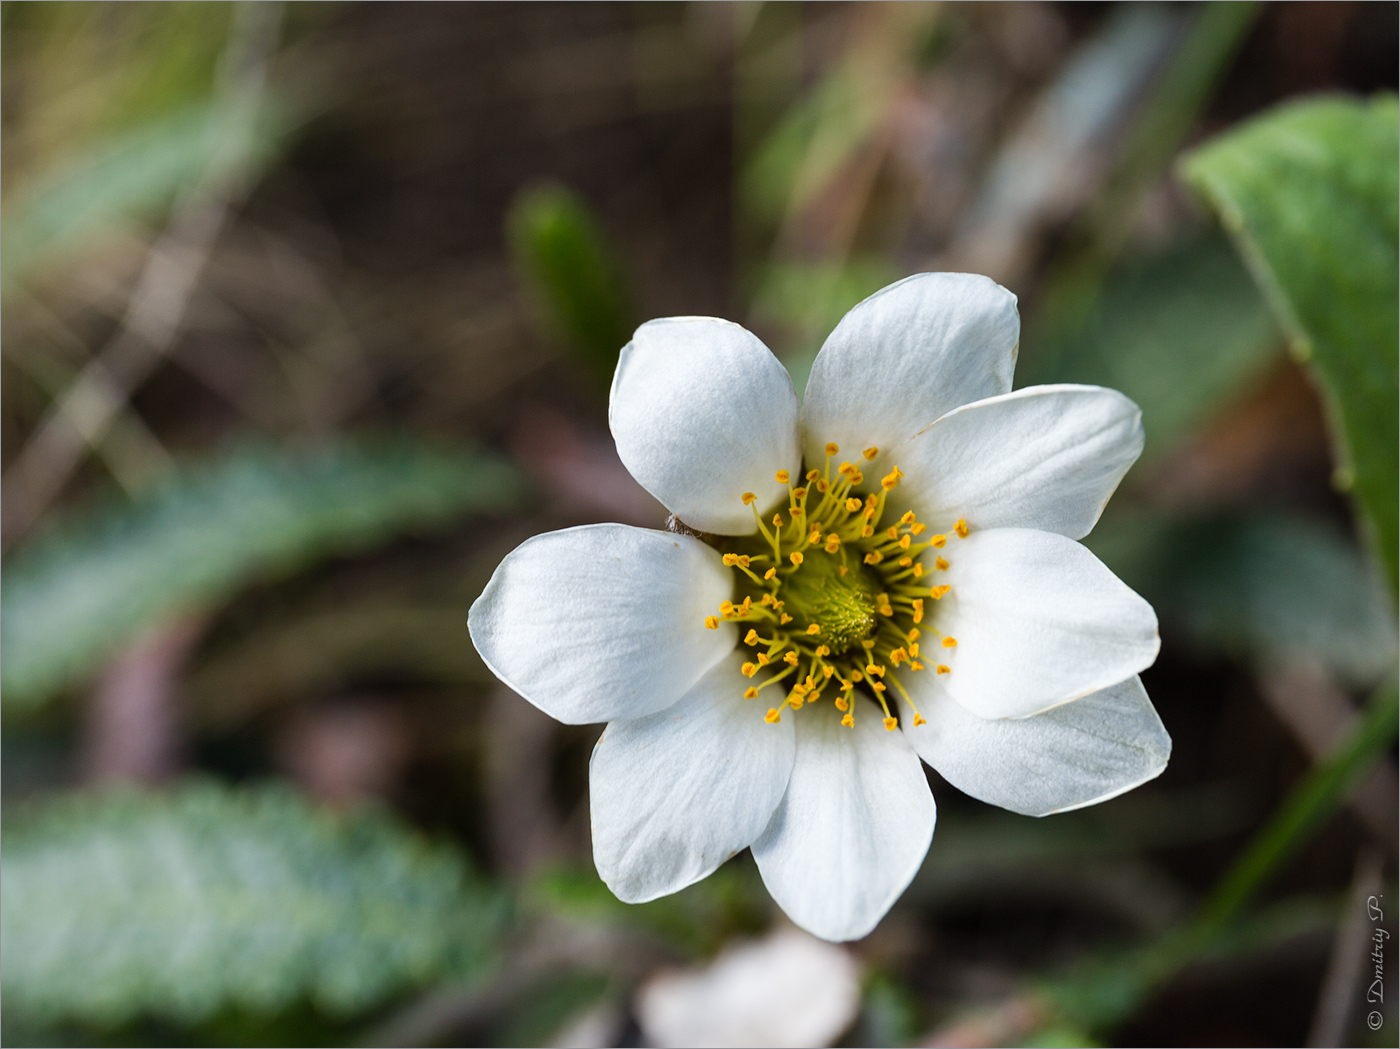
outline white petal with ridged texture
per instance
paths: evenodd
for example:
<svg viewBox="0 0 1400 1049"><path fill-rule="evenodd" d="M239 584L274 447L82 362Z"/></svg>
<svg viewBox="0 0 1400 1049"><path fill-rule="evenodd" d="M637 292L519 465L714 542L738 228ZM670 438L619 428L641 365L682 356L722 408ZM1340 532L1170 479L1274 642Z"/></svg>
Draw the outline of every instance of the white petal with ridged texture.
<svg viewBox="0 0 1400 1049"><path fill-rule="evenodd" d="M1025 815L1042 816L1103 802L1151 780L1165 770L1172 743L1138 676L1028 718L987 720L972 714L945 694L935 679L916 673L906 677L906 684L928 723L916 727L907 703L901 725L918 754L959 790L981 800Z"/></svg>
<svg viewBox="0 0 1400 1049"><path fill-rule="evenodd" d="M1140 411L1132 401L1116 391L1094 386L1059 385L1031 387L964 406L948 413L893 453L905 476L897 489L904 503L936 531L947 532L960 517L982 529L1009 527L1036 528L1078 539L1089 533L1125 473L1142 452L1143 436Z"/></svg>
<svg viewBox="0 0 1400 1049"><path fill-rule="evenodd" d="M731 622L709 631L703 621L733 594L733 578L717 552L692 537L616 524L597 524L544 533L525 541L503 560L469 613L469 631L479 653L496 676L547 714L565 723L579 724L645 716L670 706L734 648L737 632Z"/></svg>
<svg viewBox="0 0 1400 1049"><path fill-rule="evenodd" d="M883 452L870 466L876 478L890 467L889 452L957 406L1010 391L1020 331L1016 297L987 277L972 274L928 273L911 276L877 292L851 309L828 337L814 363L803 402L804 440L808 464L821 465L828 441L840 445L840 457L859 464L862 450L875 445Z"/></svg>
<svg viewBox="0 0 1400 1049"><path fill-rule="evenodd" d="M765 828L785 791L792 766L795 747L791 717L771 726L764 721L765 702L741 697L751 682L740 673L742 658L737 652L708 672L689 692L669 708L644 718L610 723L594 750L589 768L594 860L602 879L620 899L635 904L673 893L709 875L731 856L751 844Z"/></svg>
<svg viewBox="0 0 1400 1049"><path fill-rule="evenodd" d="M729 535L746 535L757 531L753 511L741 501L745 491L757 494L759 510L767 510L786 496L787 488L775 481L775 472L784 468L795 476L800 468L799 413L797 398L787 371L759 339L737 324L713 318L685 317L655 320L642 325L621 353L611 389L609 420L619 456L637 481L693 530Z"/></svg>
<svg viewBox="0 0 1400 1049"><path fill-rule="evenodd" d="M880 708L857 696L854 727L845 729L828 704L783 716L795 719L797 750L788 789L768 828L751 848L769 892L795 924L824 939L843 942L867 935L897 900L920 867L933 834L937 810L918 756L900 732L884 729Z"/></svg>
<svg viewBox="0 0 1400 1049"><path fill-rule="evenodd" d="M1059 534L1028 529L1007 528L973 532L966 540L949 539L941 554L950 564L948 571L931 573L953 588L941 601L928 603L927 623L957 641L955 649L942 648L934 633L921 638L921 661L951 666L942 680L949 694L975 715L988 718L1025 717L1103 689L1145 669L1155 660L1160 645L1155 614L1148 603L1124 584L1084 546Z"/></svg>

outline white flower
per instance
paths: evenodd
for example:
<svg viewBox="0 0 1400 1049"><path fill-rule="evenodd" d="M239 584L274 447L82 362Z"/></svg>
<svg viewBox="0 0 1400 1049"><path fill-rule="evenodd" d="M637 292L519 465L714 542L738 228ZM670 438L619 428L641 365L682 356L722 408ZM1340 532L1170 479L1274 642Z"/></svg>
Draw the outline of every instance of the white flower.
<svg viewBox="0 0 1400 1049"><path fill-rule="evenodd" d="M567 529L530 538L504 560L470 613L470 635L494 674L563 723L609 722L589 766L595 863L620 899L640 903L685 888L749 846L772 896L798 925L827 940L857 939L872 930L913 878L931 842L936 810L919 758L964 792L1023 814L1044 815L1103 801L1155 777L1165 767L1171 744L1136 675L1155 660L1159 645L1154 611L1079 543L1142 448L1140 412L1117 391L1069 384L1010 391L1020 329L1014 296L983 276L939 273L908 277L855 306L828 338L813 367L802 408L783 365L742 326L710 318L673 318L645 323L622 352L611 392L610 423L622 461L641 484L699 536L606 524Z"/></svg>

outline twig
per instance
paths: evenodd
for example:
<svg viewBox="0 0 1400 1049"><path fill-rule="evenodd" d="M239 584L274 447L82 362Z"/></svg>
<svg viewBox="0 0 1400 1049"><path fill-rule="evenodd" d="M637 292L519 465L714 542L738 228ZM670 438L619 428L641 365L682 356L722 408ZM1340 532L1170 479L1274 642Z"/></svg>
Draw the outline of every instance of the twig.
<svg viewBox="0 0 1400 1049"><path fill-rule="evenodd" d="M280 3L245 3L238 6L217 89L216 147L203 176L179 194L166 229L150 248L119 331L89 362L54 403L3 479L3 511L0 528L8 541L30 528L80 463L85 449L98 444L127 400L167 354L179 332L191 298L230 210L232 198L243 189L254 123L261 103L269 58L276 43L282 10Z"/></svg>

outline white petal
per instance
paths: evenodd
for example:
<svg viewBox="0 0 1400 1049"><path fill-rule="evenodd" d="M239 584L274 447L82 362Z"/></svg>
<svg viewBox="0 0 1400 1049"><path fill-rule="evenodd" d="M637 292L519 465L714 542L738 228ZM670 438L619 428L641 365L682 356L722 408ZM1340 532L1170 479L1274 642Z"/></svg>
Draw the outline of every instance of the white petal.
<svg viewBox="0 0 1400 1049"><path fill-rule="evenodd" d="M966 405L947 414L894 452L894 460L907 475L898 488L905 502L936 531L947 532L959 517L980 528L1023 527L1056 532L1076 540L1089 533L1122 477L1142 452L1143 436L1140 411L1132 401L1117 391L1091 386L1059 385L1033 387Z"/></svg>
<svg viewBox="0 0 1400 1049"><path fill-rule="evenodd" d="M677 891L705 877L760 836L782 798L792 767L795 747L791 717L771 726L764 721L765 703L741 698L750 681L739 673L743 657L736 653L716 666L673 706L645 718L611 723L595 747L589 767L594 861L604 882L624 902L641 903Z"/></svg>
<svg viewBox="0 0 1400 1049"><path fill-rule="evenodd" d="M823 939L842 941L863 937L873 929L911 881L926 854L933 832L937 810L919 759L901 733L884 729L881 710L872 703L857 697L854 728L842 728L837 714L826 705L786 715L796 721L797 752L788 789L770 825L751 848L771 896L795 923Z"/></svg>
<svg viewBox="0 0 1400 1049"><path fill-rule="evenodd" d="M858 463L861 450L874 445L884 452L872 465L873 470L886 470L890 451L957 406L1010 391L1020 329L1015 296L985 276L954 273L928 273L911 276L876 293L851 309L828 337L813 365L803 403L804 440L809 464L820 465L827 441L839 444L842 457Z"/></svg>
<svg viewBox="0 0 1400 1049"><path fill-rule="evenodd" d="M692 537L616 524L597 524L533 536L505 558L469 612L469 631L479 653L496 676L547 714L570 725L644 716L672 705L734 647L737 633L731 622L709 631L703 621L734 593L732 575L717 552Z"/></svg>
<svg viewBox="0 0 1400 1049"><path fill-rule="evenodd" d="M860 1005L860 971L850 952L786 926L755 942L730 945L703 970L664 971L648 981L637 995L636 1014L647 1044L662 1047L802 1047L831 1045L854 1021Z"/></svg>
<svg viewBox="0 0 1400 1049"><path fill-rule="evenodd" d="M1084 546L1059 534L1027 529L1004 528L973 533L964 541L950 538L942 553L951 566L946 573L933 572L952 586L952 593L931 604L929 620L938 631L956 639L956 648L942 648L934 635L921 640L923 662L949 664L952 672L942 679L948 693L971 712L985 718L1025 717L1106 688L1150 666L1159 651L1156 616L1149 604L1124 584Z"/></svg>
<svg viewBox="0 0 1400 1049"><path fill-rule="evenodd" d="M903 729L919 755L959 790L981 800L1025 815L1042 816L1106 801L1156 777L1166 768L1172 743L1138 676L1028 718L988 720L976 717L946 695L932 678L910 674L908 684L928 723L914 727L912 714L902 719Z"/></svg>
<svg viewBox="0 0 1400 1049"><path fill-rule="evenodd" d="M751 534L757 530L752 510L741 502L745 491L757 494L760 510L769 508L787 493L773 476L782 468L795 475L800 467L799 406L788 372L759 339L737 324L712 318L684 317L655 320L642 325L621 353L612 386L608 418L620 458L639 483L689 526L699 531L730 535Z"/></svg>

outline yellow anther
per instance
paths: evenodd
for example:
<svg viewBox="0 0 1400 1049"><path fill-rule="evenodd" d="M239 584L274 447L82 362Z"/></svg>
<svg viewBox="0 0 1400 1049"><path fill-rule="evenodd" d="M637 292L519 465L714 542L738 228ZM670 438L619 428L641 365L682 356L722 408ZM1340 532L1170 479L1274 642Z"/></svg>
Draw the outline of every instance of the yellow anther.
<svg viewBox="0 0 1400 1049"><path fill-rule="evenodd" d="M744 639L746 644L752 646L758 644L760 640L760 638L755 629L751 629L746 635Z"/></svg>
<svg viewBox="0 0 1400 1049"><path fill-rule="evenodd" d="M838 473L844 476L856 471L856 469L852 463L845 461L843 461L838 468Z"/></svg>
<svg viewBox="0 0 1400 1049"><path fill-rule="evenodd" d="M935 561L935 566L938 570L945 571L950 567L950 563L942 557L938 556Z"/></svg>
<svg viewBox="0 0 1400 1049"><path fill-rule="evenodd" d="M845 692L851 692L854 687L854 683L852 680L840 679L841 683L841 690Z"/></svg>
<svg viewBox="0 0 1400 1049"><path fill-rule="evenodd" d="M896 466L892 471L881 480L882 487L887 491L892 490L897 484L899 480L903 475L901 470Z"/></svg>
<svg viewBox="0 0 1400 1049"><path fill-rule="evenodd" d="M892 650L890 657L891 665L898 666L901 661L910 659L910 652L902 646Z"/></svg>
<svg viewBox="0 0 1400 1049"><path fill-rule="evenodd" d="M863 680L863 676L860 671L856 670L851 672L851 682L858 683Z"/></svg>
<svg viewBox="0 0 1400 1049"><path fill-rule="evenodd" d="M875 680L871 680L870 683L871 688L878 693L882 693L888 689L882 682Z"/></svg>
<svg viewBox="0 0 1400 1049"><path fill-rule="evenodd" d="M891 618L894 614L894 610L890 604L887 603L879 606L877 610L880 614Z"/></svg>
<svg viewBox="0 0 1400 1049"><path fill-rule="evenodd" d="M756 494L752 492L744 492L741 497L743 504L747 506L756 502L757 498Z"/></svg>
<svg viewBox="0 0 1400 1049"><path fill-rule="evenodd" d="M916 641L921 635L921 631L916 628L911 628L908 632L907 637L909 641Z"/></svg>
<svg viewBox="0 0 1400 1049"><path fill-rule="evenodd" d="M843 696L838 696L835 701L835 705L837 709L844 712L848 709L848 700Z"/></svg>
<svg viewBox="0 0 1400 1049"><path fill-rule="evenodd" d="M867 510L873 513L877 506L879 501L878 497L872 493L866 497L865 503Z"/></svg>
<svg viewBox="0 0 1400 1049"><path fill-rule="evenodd" d="M885 673L885 669L882 665L876 664L869 664L865 669L867 674L883 677Z"/></svg>
<svg viewBox="0 0 1400 1049"><path fill-rule="evenodd" d="M805 479L810 483L814 483L819 480L821 476L820 471L812 469L805 475Z"/></svg>
<svg viewBox="0 0 1400 1049"><path fill-rule="evenodd" d="M866 460L873 460L879 453L879 447L872 446L864 450L862 454Z"/></svg>
<svg viewBox="0 0 1400 1049"><path fill-rule="evenodd" d="M861 509L862 503L860 499L853 497L846 499L846 511L853 513Z"/></svg>
<svg viewBox="0 0 1400 1049"><path fill-rule="evenodd" d="M775 600L771 594L765 592L760 599L760 604L766 606L772 604ZM770 568L770 572L775 571Z"/></svg>
<svg viewBox="0 0 1400 1049"><path fill-rule="evenodd" d="M923 718L922 715L915 713L914 726L917 727L926 724L926 719Z"/></svg>
<svg viewBox="0 0 1400 1049"><path fill-rule="evenodd" d="M852 713L847 712L841 721L841 725L848 728L853 727L854 722Z"/></svg>
<svg viewBox="0 0 1400 1049"><path fill-rule="evenodd" d="M913 620L916 624L922 621L924 611L922 599L913 599Z"/></svg>
<svg viewBox="0 0 1400 1049"><path fill-rule="evenodd" d="M758 653L756 657L759 667L768 665L771 661L771 657L766 653Z"/></svg>
<svg viewBox="0 0 1400 1049"><path fill-rule="evenodd" d="M834 532L827 537L824 549L829 554L834 554L839 550L840 544L840 539Z"/></svg>
<svg viewBox="0 0 1400 1049"><path fill-rule="evenodd" d="M754 687L749 687L743 694L744 698L749 699L757 698L758 690Z"/></svg>
<svg viewBox="0 0 1400 1049"><path fill-rule="evenodd" d="M805 487L799 487L792 490L791 494L792 498L799 500L805 498L807 493Z"/></svg>
<svg viewBox="0 0 1400 1049"><path fill-rule="evenodd" d="M925 523L918 522L910 526L910 531L912 535L919 535L928 529Z"/></svg>
<svg viewBox="0 0 1400 1049"><path fill-rule="evenodd" d="M858 471L853 469L847 476L852 486L858 486L863 483L863 474Z"/></svg>
<svg viewBox="0 0 1400 1049"><path fill-rule="evenodd" d="M828 656L832 653L830 649L827 645L823 644L817 647L814 654L818 657L823 657Z"/></svg>
<svg viewBox="0 0 1400 1049"><path fill-rule="evenodd" d="M822 672L825 679L829 680L834 675L834 668L830 665L826 665L822 668Z"/></svg>
<svg viewBox="0 0 1400 1049"><path fill-rule="evenodd" d="M879 564L883 559L883 555L878 551L872 551L863 558L864 563L872 565Z"/></svg>
<svg viewBox="0 0 1400 1049"><path fill-rule="evenodd" d="M781 484L789 483L790 477L789 471L785 470L778 470L775 475L775 480Z"/></svg>
<svg viewBox="0 0 1400 1049"><path fill-rule="evenodd" d="M930 542L934 548L941 549L946 543L946 536L941 534L936 534L931 537Z"/></svg>
<svg viewBox="0 0 1400 1049"><path fill-rule="evenodd" d="M719 620L716 616L709 616L705 618L705 625L707 629L713 630L718 628Z"/></svg>
<svg viewBox="0 0 1400 1049"><path fill-rule="evenodd" d="M900 523L906 525L911 524L915 521L916 517L915 513L912 511L907 511L900 519Z"/></svg>
<svg viewBox="0 0 1400 1049"><path fill-rule="evenodd" d="M784 656L782 660L792 666L797 666L799 661L799 655L794 651L789 651Z"/></svg>
<svg viewBox="0 0 1400 1049"><path fill-rule="evenodd" d="M942 639L942 647L947 648L951 648L956 647L958 642L955 638L949 636Z"/></svg>
<svg viewBox="0 0 1400 1049"><path fill-rule="evenodd" d="M897 719L891 716L883 719L884 727L889 731L894 731L897 726Z"/></svg>
<svg viewBox="0 0 1400 1049"><path fill-rule="evenodd" d="M924 665L920 663L916 660L910 662L910 666L913 671L920 671L924 669Z"/></svg>
<svg viewBox="0 0 1400 1049"><path fill-rule="evenodd" d="M819 529L814 531L809 535L808 540L810 545L816 545L821 542L822 538L820 530Z"/></svg>
<svg viewBox="0 0 1400 1049"><path fill-rule="evenodd" d="M899 530L898 526L892 526L886 530L887 537L892 540L898 538L899 534Z"/></svg>
<svg viewBox="0 0 1400 1049"><path fill-rule="evenodd" d="M898 545L901 549L908 550L911 545L911 538L908 534L900 538Z"/></svg>
<svg viewBox="0 0 1400 1049"><path fill-rule="evenodd" d="M809 635L816 635L820 633L822 628L817 624L810 624L805 631Z"/></svg>
<svg viewBox="0 0 1400 1049"><path fill-rule="evenodd" d="M755 663L747 662L741 666L741 673L745 676L751 678L755 676L759 668Z"/></svg>
<svg viewBox="0 0 1400 1049"><path fill-rule="evenodd" d="M961 538L965 538L969 535L969 530L965 520L960 518L956 523L954 529L955 533Z"/></svg>
<svg viewBox="0 0 1400 1049"><path fill-rule="evenodd" d="M912 558L906 555L899 558L897 563L898 563L900 567L907 568L913 564Z"/></svg>
<svg viewBox="0 0 1400 1049"><path fill-rule="evenodd" d="M946 594L951 591L952 587L948 584L944 584L934 588L936 592L934 596L940 599Z"/></svg>
<svg viewBox="0 0 1400 1049"><path fill-rule="evenodd" d="M802 564L804 559L802 554L799 552L794 552L790 554L790 561L794 566L798 566Z"/></svg>
<svg viewBox="0 0 1400 1049"><path fill-rule="evenodd" d="M775 708L770 708L765 715L764 721L770 724L778 723L780 720L780 716L779 711Z"/></svg>
<svg viewBox="0 0 1400 1049"><path fill-rule="evenodd" d="M741 614L747 614L751 611L753 602L751 596L746 596L741 606L738 607Z"/></svg>
<svg viewBox="0 0 1400 1049"><path fill-rule="evenodd" d="M733 613L735 607L731 601L722 601L719 607L722 616L728 616Z"/></svg>
<svg viewBox="0 0 1400 1049"><path fill-rule="evenodd" d="M909 656L916 657L919 655L919 645L917 642L911 641L908 647ZM917 631L911 631L911 635L917 633Z"/></svg>
<svg viewBox="0 0 1400 1049"><path fill-rule="evenodd" d="M848 573L848 568L844 565L840 565L838 568L838 576L844 578Z"/></svg>
<svg viewBox="0 0 1400 1049"><path fill-rule="evenodd" d="M868 651L873 649L876 643L874 640L866 639L860 642L863 648L864 648Z"/></svg>
<svg viewBox="0 0 1400 1049"><path fill-rule="evenodd" d="M949 674L951 668L946 665L937 665L936 672L938 675Z"/></svg>
<svg viewBox="0 0 1400 1049"><path fill-rule="evenodd" d="M839 446L835 443L827 443L825 446L825 454L828 456L833 456L839 453Z"/></svg>
<svg viewBox="0 0 1400 1049"><path fill-rule="evenodd" d="M826 493L829 489L829 485L825 479L821 479L816 482L816 486L819 493Z"/></svg>
<svg viewBox="0 0 1400 1049"><path fill-rule="evenodd" d="M724 554L722 557L722 563L728 567L732 567L738 563L738 559L737 555L731 554Z"/></svg>
<svg viewBox="0 0 1400 1049"><path fill-rule="evenodd" d="M921 578L925 571L923 563L914 564L913 571L913 577L916 579Z"/></svg>
<svg viewBox="0 0 1400 1049"><path fill-rule="evenodd" d="M776 568L769 568L764 574L764 579L769 580L773 579L776 574Z"/></svg>

